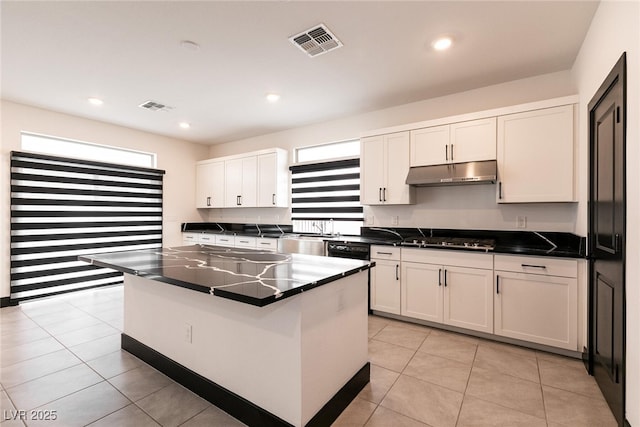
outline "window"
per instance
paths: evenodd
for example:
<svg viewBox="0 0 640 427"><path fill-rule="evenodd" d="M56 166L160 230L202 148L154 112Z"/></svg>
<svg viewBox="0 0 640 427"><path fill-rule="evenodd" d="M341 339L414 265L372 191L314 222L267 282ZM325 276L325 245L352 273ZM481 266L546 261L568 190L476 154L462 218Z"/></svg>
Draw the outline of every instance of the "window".
<svg viewBox="0 0 640 427"><path fill-rule="evenodd" d="M153 169L22 152L11 152L11 234L10 261L11 301L20 301L100 286L122 283L122 273L78 261L76 256L91 253L160 248L162 244L162 187L164 171Z"/></svg>
<svg viewBox="0 0 640 427"><path fill-rule="evenodd" d="M358 235L363 224L363 209L360 203L360 186L359 141L355 140L298 149L297 154L298 161L305 159L306 163L299 163L290 167L292 174L292 223L294 232L335 233ZM356 158L346 158L335 159L337 153L355 155ZM321 162L317 160L328 160Z"/></svg>
<svg viewBox="0 0 640 427"><path fill-rule="evenodd" d="M21 144L22 150L46 154L69 157L104 162L149 168L156 168L156 154L143 152L115 147L96 144L22 132L21 136Z"/></svg>
<svg viewBox="0 0 640 427"><path fill-rule="evenodd" d="M360 144L359 140L349 140L345 141L331 143L320 145L297 148L296 151L296 163L317 162L325 160L334 160L338 158L355 158L360 156Z"/></svg>

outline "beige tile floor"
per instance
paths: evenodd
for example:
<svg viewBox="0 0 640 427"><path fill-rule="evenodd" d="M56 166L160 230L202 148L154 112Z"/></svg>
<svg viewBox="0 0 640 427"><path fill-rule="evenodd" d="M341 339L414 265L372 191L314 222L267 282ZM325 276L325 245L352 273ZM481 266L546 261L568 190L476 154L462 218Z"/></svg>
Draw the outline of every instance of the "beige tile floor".
<svg viewBox="0 0 640 427"><path fill-rule="evenodd" d="M614 426L615 422L594 381L587 374L579 361L379 317L371 316L369 322L371 381L334 424L334 426L433 426ZM65 295L0 310L0 391L1 427L41 425L82 426L239 426L244 425L119 348L122 325L122 287L112 287ZM56 421L31 419L31 409L36 414L56 414ZM28 411L26 420L11 420L18 410Z"/></svg>

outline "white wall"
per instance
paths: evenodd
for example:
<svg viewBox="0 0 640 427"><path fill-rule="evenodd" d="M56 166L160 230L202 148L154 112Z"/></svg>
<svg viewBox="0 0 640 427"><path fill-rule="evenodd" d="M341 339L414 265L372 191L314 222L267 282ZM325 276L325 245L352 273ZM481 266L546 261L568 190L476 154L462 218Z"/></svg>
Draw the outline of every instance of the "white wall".
<svg viewBox="0 0 640 427"><path fill-rule="evenodd" d="M577 93L569 71L565 71L519 80L376 111L319 124L213 146L210 150L210 158L272 147L280 147L289 150L290 161L293 161L293 148L298 147L357 138L364 132L386 127L491 109L569 95ZM512 230L516 228L516 216L523 215L527 217L528 229L540 231L559 231L576 232L578 204L508 205L495 204L495 185L480 185L439 188L417 188L417 205L404 206L365 207L365 216L375 221L366 225L393 226L393 217L398 216L398 226L407 227L415 226L439 228L463 228ZM249 209L233 210L217 209L209 212L211 221L246 222L275 222L277 216L283 224L288 217L286 210L279 212L266 210L258 211Z"/></svg>
<svg viewBox="0 0 640 427"><path fill-rule="evenodd" d="M10 198L10 152L21 150L20 132L24 131L101 144L157 153L157 167L166 171L164 183L164 222L163 243L168 246L181 244L180 223L186 221L203 221L202 217L195 207L195 162L207 158L208 146L196 144L96 121L54 112L3 100L1 104L2 123L1 128L0 199L0 228L2 232L0 240L0 297L9 297L10 290L10 207L8 202Z"/></svg>
<svg viewBox="0 0 640 427"><path fill-rule="evenodd" d="M626 248L627 354L626 417L632 426L640 426L640 343L640 253L640 225L638 221L640 214L640 130L638 118L640 114L640 3L636 1L602 1L599 6L572 70L579 90L580 99L581 131L579 138L581 150L581 175L586 177L588 168L588 134L587 119L588 103L623 52L627 52L627 161L627 215ZM581 216L587 216L586 206L579 213L580 233L586 233L586 220ZM587 183L584 179L580 189L583 200L587 197Z"/></svg>

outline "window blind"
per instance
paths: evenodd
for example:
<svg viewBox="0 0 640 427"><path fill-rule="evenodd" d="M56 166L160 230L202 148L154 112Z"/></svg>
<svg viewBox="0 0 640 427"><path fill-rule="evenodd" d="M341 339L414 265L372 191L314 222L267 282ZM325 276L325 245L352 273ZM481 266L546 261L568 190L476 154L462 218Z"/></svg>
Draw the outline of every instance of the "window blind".
<svg viewBox="0 0 640 427"><path fill-rule="evenodd" d="M294 230L301 231L315 231L311 229L305 229L304 225L315 222L327 232L338 231L345 228L357 229L363 223L363 208L360 204L360 162L358 158L317 163L289 166L292 173L292 219L294 226ZM331 221L334 230L329 229L329 221Z"/></svg>
<svg viewBox="0 0 640 427"><path fill-rule="evenodd" d="M110 269L93 266L77 260L77 255L162 247L162 185L164 171L159 170L21 152L11 152L11 236L10 259L11 301L20 301L84 289L123 283L123 274Z"/></svg>

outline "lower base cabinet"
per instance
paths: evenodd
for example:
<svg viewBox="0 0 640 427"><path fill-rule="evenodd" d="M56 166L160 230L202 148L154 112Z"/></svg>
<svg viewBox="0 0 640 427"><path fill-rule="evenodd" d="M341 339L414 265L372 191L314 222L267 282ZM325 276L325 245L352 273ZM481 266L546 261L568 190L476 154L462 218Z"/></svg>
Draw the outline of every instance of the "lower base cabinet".
<svg viewBox="0 0 640 427"><path fill-rule="evenodd" d="M494 298L495 312L494 327L496 335L577 351L578 322L577 261L524 257L496 255L495 279L496 283Z"/></svg>
<svg viewBox="0 0 640 427"><path fill-rule="evenodd" d="M444 252L440 250L432 251L421 249L402 249L401 298L401 315L487 333L493 333L493 266L492 255L463 253Z"/></svg>
<svg viewBox="0 0 640 427"><path fill-rule="evenodd" d="M371 246L371 261L376 262L376 267L371 271L370 282L370 303L371 309L393 314L401 314L400 307L400 249L395 247Z"/></svg>

